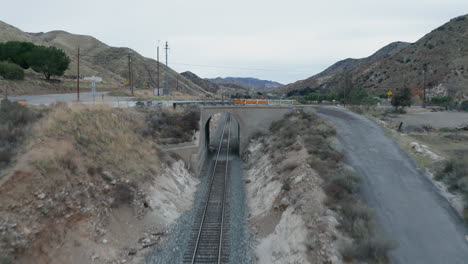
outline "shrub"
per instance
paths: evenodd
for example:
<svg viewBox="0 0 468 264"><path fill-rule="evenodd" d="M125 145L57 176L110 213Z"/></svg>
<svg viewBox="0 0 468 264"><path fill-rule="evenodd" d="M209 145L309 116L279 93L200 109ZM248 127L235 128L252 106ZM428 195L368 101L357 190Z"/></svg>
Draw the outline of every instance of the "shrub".
<svg viewBox="0 0 468 264"><path fill-rule="evenodd" d="M463 111L468 111L468 100L466 100L462 102L460 106L460 109Z"/></svg>
<svg viewBox="0 0 468 264"><path fill-rule="evenodd" d="M6 79L11 80L20 80L24 79L24 71L19 65L12 63L4 61L0 62L0 76L1 76Z"/></svg>
<svg viewBox="0 0 468 264"><path fill-rule="evenodd" d="M5 252L0 251L0 264L12 264L14 263L13 258L7 253L3 253Z"/></svg>
<svg viewBox="0 0 468 264"><path fill-rule="evenodd" d="M122 183L118 183L115 190L114 197L114 201L112 207L118 207L122 205L130 205L133 201L134 198L135 192L134 188L128 184Z"/></svg>
<svg viewBox="0 0 468 264"><path fill-rule="evenodd" d="M403 108L409 106L411 106L411 91L407 86L396 93L395 93L391 100L391 104L396 108L394 109Z"/></svg>
<svg viewBox="0 0 468 264"><path fill-rule="evenodd" d="M435 97L431 98L431 103L441 106L447 109L448 106L456 104L455 103L455 98L448 96L444 96L442 97Z"/></svg>
<svg viewBox="0 0 468 264"><path fill-rule="evenodd" d="M448 186L450 190L454 191L461 190L464 194L468 194L468 187L466 192L462 189L462 185L464 189L464 187L466 182L461 180L468 174L468 165L461 160L455 159L450 160L446 161L444 167L440 171L436 173L435 178L437 180L445 182Z"/></svg>
<svg viewBox="0 0 468 264"><path fill-rule="evenodd" d="M280 171L278 172L282 173L289 172L293 170L299 166L300 164L298 162L294 161L286 161L281 167Z"/></svg>
<svg viewBox="0 0 468 264"><path fill-rule="evenodd" d="M331 178L330 181L331 184L335 184L341 187L350 193L354 193L358 192L360 184L361 184L362 180L358 175L352 172L340 172Z"/></svg>
<svg viewBox="0 0 468 264"><path fill-rule="evenodd" d="M194 134L199 128L200 112L198 108L188 108L181 113L158 109L156 110L140 109L142 111L147 112L147 117L146 121L149 127L143 132L145 135L153 137L161 142L168 142L172 144L191 141Z"/></svg>
<svg viewBox="0 0 468 264"><path fill-rule="evenodd" d="M376 263L384 263L388 261L388 252L396 247L396 245L393 241L389 240L382 236L378 236L374 237L366 238L344 248L341 252L345 260L349 262L355 259L366 261L370 260Z"/></svg>
<svg viewBox="0 0 468 264"><path fill-rule="evenodd" d="M40 113L16 102L12 102L6 99L5 99L0 102L0 169L5 163L7 164L13 157L17 147L28 132L29 123L30 124L37 120L41 115Z"/></svg>

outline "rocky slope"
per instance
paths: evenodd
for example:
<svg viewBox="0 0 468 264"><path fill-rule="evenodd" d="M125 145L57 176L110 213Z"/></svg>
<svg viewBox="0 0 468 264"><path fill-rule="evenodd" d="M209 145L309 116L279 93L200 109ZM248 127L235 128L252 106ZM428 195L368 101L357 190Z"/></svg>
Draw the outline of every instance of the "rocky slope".
<svg viewBox="0 0 468 264"><path fill-rule="evenodd" d="M430 95L443 95L448 94L456 96L468 93L468 14L453 19L447 23L429 33L413 44L398 42L393 43L383 48L371 56L363 59L348 59L335 64L323 72L309 78L278 88L277 93L286 93L293 90L301 90L309 87L329 91L335 91L341 88L348 77L354 86L364 88L370 92L380 93L401 88L407 86L422 89L424 85L424 69L427 88Z"/></svg>
<svg viewBox="0 0 468 264"><path fill-rule="evenodd" d="M175 220L192 206L193 197L198 181L187 169L183 162L163 151L151 136L145 113L129 109L118 110L99 106L92 107L59 105L43 111L44 117L35 124L30 134L35 136L23 141L25 147L12 160L8 168L0 170L0 263L142 263L144 256L148 250L166 236L166 231Z"/></svg>
<svg viewBox="0 0 468 264"><path fill-rule="evenodd" d="M76 60L77 48L80 47L80 76L98 76L103 78L106 86L115 87L120 87L125 85L125 80L128 79L128 54L132 56L134 85L139 88L150 87L156 87L157 62L155 60L148 58L142 56L132 49L120 47L111 47L91 36L73 34L63 31L52 31L44 33L30 33L24 32L19 29L0 21L0 42L16 40L19 41L28 41L39 45L54 46L64 50L72 60L68 71L64 74L70 78L76 77ZM207 94L207 92L200 87L171 69L169 68L168 75L169 83L169 87L175 89L177 80L180 92L192 95ZM163 86L165 70L165 66L160 63L160 87Z"/></svg>

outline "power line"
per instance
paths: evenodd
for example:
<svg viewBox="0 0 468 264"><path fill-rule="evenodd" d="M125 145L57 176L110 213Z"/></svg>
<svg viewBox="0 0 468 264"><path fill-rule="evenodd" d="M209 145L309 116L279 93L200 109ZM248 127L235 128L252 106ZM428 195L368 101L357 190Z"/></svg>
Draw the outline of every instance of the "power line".
<svg viewBox="0 0 468 264"><path fill-rule="evenodd" d="M283 72L292 72L291 70L273 69L252 68L244 67L223 66L215 65L206 65L198 64L180 63L176 63L174 62L171 64L176 65L182 65L186 66L203 67L214 68L233 69L249 70L264 71ZM304 71L311 71L304 68L303 72ZM300 71L298 70L292 70L295 71Z"/></svg>

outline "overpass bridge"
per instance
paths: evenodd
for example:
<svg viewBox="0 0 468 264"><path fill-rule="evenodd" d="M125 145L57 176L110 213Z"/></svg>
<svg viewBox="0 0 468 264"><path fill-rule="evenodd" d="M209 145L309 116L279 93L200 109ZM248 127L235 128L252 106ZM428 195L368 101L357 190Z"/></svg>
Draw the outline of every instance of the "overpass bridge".
<svg viewBox="0 0 468 264"><path fill-rule="evenodd" d="M218 105L214 106L203 106L201 109L200 124L199 122L200 134L198 144L189 146L185 144L179 147L173 146L165 150L176 153L182 157L196 173L200 172L208 154L208 145L210 141L210 122L215 114L222 113L227 113L231 115L232 119L236 121L238 125L238 129L237 133L239 145L239 153L243 153L248 145L249 141L256 132L268 132L271 124L274 122L282 119L284 115L294 110L293 105Z"/></svg>

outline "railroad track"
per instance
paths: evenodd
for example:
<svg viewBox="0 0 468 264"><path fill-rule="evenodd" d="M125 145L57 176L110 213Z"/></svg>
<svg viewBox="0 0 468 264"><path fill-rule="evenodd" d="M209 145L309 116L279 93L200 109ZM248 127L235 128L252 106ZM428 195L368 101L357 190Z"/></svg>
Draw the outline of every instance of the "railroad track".
<svg viewBox="0 0 468 264"><path fill-rule="evenodd" d="M229 263L229 244L228 240L229 230L229 212L227 202L227 195L229 176L229 159L231 132L231 119L229 115L223 127L223 128L212 171L205 203L195 217L195 222L192 231L188 247L184 255L184 263Z"/></svg>

